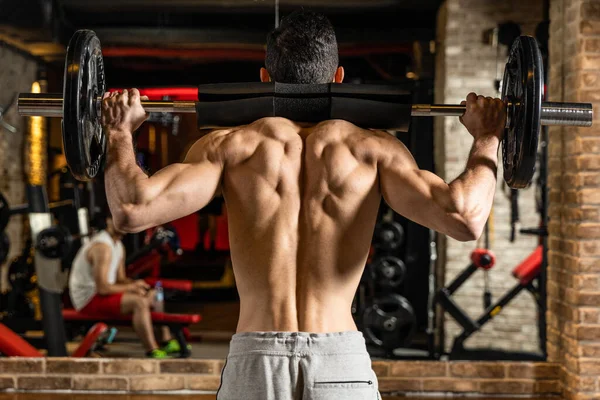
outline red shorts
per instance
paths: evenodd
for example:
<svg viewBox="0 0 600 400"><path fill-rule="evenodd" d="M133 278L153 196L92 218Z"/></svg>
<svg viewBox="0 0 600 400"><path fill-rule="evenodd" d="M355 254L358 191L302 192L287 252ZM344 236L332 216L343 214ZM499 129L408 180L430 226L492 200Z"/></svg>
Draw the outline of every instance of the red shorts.
<svg viewBox="0 0 600 400"><path fill-rule="evenodd" d="M88 304L80 310L83 313L98 315L98 314L109 317L114 316L118 316L122 315L121 308L121 300L124 293L116 293L118 294L104 295L95 294Z"/></svg>

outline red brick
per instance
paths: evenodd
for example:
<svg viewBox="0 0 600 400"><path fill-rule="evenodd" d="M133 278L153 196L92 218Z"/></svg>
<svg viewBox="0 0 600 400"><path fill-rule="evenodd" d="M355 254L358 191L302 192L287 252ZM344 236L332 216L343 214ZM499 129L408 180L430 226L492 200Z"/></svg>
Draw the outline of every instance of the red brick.
<svg viewBox="0 0 600 400"><path fill-rule="evenodd" d="M600 21L582 20L580 23L580 29L581 33L586 34L600 34Z"/></svg>
<svg viewBox="0 0 600 400"><path fill-rule="evenodd" d="M152 374L158 372L158 362L154 360L136 359L116 359L112 360L107 360L102 362L102 370L104 374L121 375L144 374Z"/></svg>
<svg viewBox="0 0 600 400"><path fill-rule="evenodd" d="M583 88L588 88L600 87L600 73L593 71L586 71L581 73L581 85L579 85ZM599 21L594 24L598 27L600 33L600 21ZM591 25L590 28L594 28ZM584 23L581 24L584 25Z"/></svg>
<svg viewBox="0 0 600 400"><path fill-rule="evenodd" d="M595 1L588 1L581 3L581 10L580 14L581 18L587 20L596 21L600 20L600 4Z"/></svg>
<svg viewBox="0 0 600 400"><path fill-rule="evenodd" d="M191 390L215 391L219 388L221 379L220 380L220 376L197 375L199 376L187 376L185 379L186 389Z"/></svg>
<svg viewBox="0 0 600 400"><path fill-rule="evenodd" d="M586 273L600 272L600 259L596 258L590 258L592 257L585 258L581 257L576 259L576 271Z"/></svg>
<svg viewBox="0 0 600 400"><path fill-rule="evenodd" d="M600 276L593 274L580 274L572 276L571 284L573 288L579 290L588 290L588 291L596 289L600 289Z"/></svg>
<svg viewBox="0 0 600 400"><path fill-rule="evenodd" d="M559 380L544 380L540 381L535 381L535 393L547 395L552 394L552 395L556 394L560 394L562 390L561 385Z"/></svg>
<svg viewBox="0 0 600 400"><path fill-rule="evenodd" d="M430 362L426 362L412 361L408 362L400 361L390 362L390 376L403 377L442 377L447 375L447 363L434 361Z"/></svg>
<svg viewBox="0 0 600 400"><path fill-rule="evenodd" d="M585 188L577 191L577 198L576 200L577 204L598 204L600 201L600 189L596 188ZM594 180L599 180L599 177L594 177ZM593 184L597 184L594 181Z"/></svg>
<svg viewBox="0 0 600 400"><path fill-rule="evenodd" d="M566 372L562 382L569 388L575 391L585 391L590 392L596 390L598 382L597 377L578 376L570 373Z"/></svg>
<svg viewBox="0 0 600 400"><path fill-rule="evenodd" d="M71 389L71 377L59 376L19 376L17 379L17 389L22 390L62 390Z"/></svg>
<svg viewBox="0 0 600 400"><path fill-rule="evenodd" d="M423 384L422 380L418 379L411 379L389 378L378 378L379 390L382 394L387 393L391 393L400 391L405 392L419 392L423 390Z"/></svg>
<svg viewBox="0 0 600 400"><path fill-rule="evenodd" d="M44 368L44 359L37 359L15 358L4 358L0 360L0 374L12 374L10 373L21 374L42 373Z"/></svg>
<svg viewBox="0 0 600 400"><path fill-rule="evenodd" d="M10 376L0 376L0 390L13 389L15 388L15 378Z"/></svg>
<svg viewBox="0 0 600 400"><path fill-rule="evenodd" d="M592 306L600 304L600 292L591 292L571 289L567 287L566 292L566 302L574 305L585 306Z"/></svg>
<svg viewBox="0 0 600 400"><path fill-rule="evenodd" d="M99 372L100 368L100 364L99 360L67 358L58 359L56 358L48 358L46 361L46 373L51 374L70 374L74 373L79 374L94 374Z"/></svg>
<svg viewBox="0 0 600 400"><path fill-rule="evenodd" d="M373 361L372 364L372 368L377 376L379 377L383 377L388 376L390 368L389 366L389 362L387 361Z"/></svg>
<svg viewBox="0 0 600 400"><path fill-rule="evenodd" d="M590 376L599 376L600 374L600 360L579 360L579 372L581 375Z"/></svg>
<svg viewBox="0 0 600 400"><path fill-rule="evenodd" d="M220 376L221 374L225 364L225 361L223 360L217 360L216 365L217 372Z"/></svg>
<svg viewBox="0 0 600 400"><path fill-rule="evenodd" d="M583 90L579 92L579 101L584 102L599 102L600 100L600 95L592 90ZM600 43L600 41L594 41L594 43ZM586 152L591 153L591 150ZM597 51L599 50L595 50L593 51Z"/></svg>
<svg viewBox="0 0 600 400"><path fill-rule="evenodd" d="M507 365L508 378L529 379L554 379L559 377L559 365L548 363L511 363Z"/></svg>
<svg viewBox="0 0 600 400"><path fill-rule="evenodd" d="M496 378L500 379L505 377L505 366L499 363L481 362L454 362L450 364L450 374L453 376L475 378Z"/></svg>
<svg viewBox="0 0 600 400"><path fill-rule="evenodd" d="M490 394L515 394L532 393L535 389L535 381L531 380L484 380L479 382L481 393Z"/></svg>
<svg viewBox="0 0 600 400"><path fill-rule="evenodd" d="M168 390L181 390L185 388L184 378L183 376L165 375L156 375L152 376L134 376L130 377L130 390L134 392L144 392Z"/></svg>
<svg viewBox="0 0 600 400"><path fill-rule="evenodd" d="M94 391L127 391L129 385L128 378L120 377L90 376L73 376L72 386L73 390Z"/></svg>
<svg viewBox="0 0 600 400"><path fill-rule="evenodd" d="M579 350L578 355L579 355L583 357L594 358L600 358L600 343L596 344L592 343L583 343L579 345Z"/></svg>
<svg viewBox="0 0 600 400"><path fill-rule="evenodd" d="M452 378L445 378L441 379L423 379L423 392L443 392L466 393L475 393L479 392L479 385L477 381L473 380L464 380Z"/></svg>
<svg viewBox="0 0 600 400"><path fill-rule="evenodd" d="M595 240L582 240L577 242L576 249L576 254L574 255L585 257L592 256L596 256L600 255L600 243Z"/></svg>
<svg viewBox="0 0 600 400"><path fill-rule="evenodd" d="M188 374L203 374L216 375L220 373L217 366L217 361L213 360L200 360L186 359L184 360L165 360L160 362L160 372L163 373Z"/></svg>
<svg viewBox="0 0 600 400"><path fill-rule="evenodd" d="M577 226L577 236L581 238L586 238L595 239L600 238L600 224L596 223L583 223Z"/></svg>

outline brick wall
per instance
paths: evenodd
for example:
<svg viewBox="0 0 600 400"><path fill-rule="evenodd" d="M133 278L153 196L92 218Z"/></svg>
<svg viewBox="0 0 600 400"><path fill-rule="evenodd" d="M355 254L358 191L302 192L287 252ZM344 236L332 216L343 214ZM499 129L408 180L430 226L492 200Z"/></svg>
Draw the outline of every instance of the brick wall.
<svg viewBox="0 0 600 400"><path fill-rule="evenodd" d="M0 190L11 204L20 204L25 202L23 160L24 139L27 128L26 119L18 116L15 103L4 113L4 121L17 128L17 133L13 133L0 126ZM31 58L27 58L0 43L0 107L7 107L15 94L19 92L29 92L36 77L37 65ZM12 217L8 226L7 230L11 243L11 248L7 262L20 252L23 238L23 217ZM1 269L0 282L0 290L5 290L7 286L6 277L7 268L4 264Z"/></svg>
<svg viewBox="0 0 600 400"><path fill-rule="evenodd" d="M500 97L494 86L494 80L501 77L506 59L506 47L502 47L498 52L491 46L483 44L483 32L507 21L513 21L520 24L524 34L532 34L542 18L542 0L447 0L441 9L438 19L438 44L436 68L436 103L459 103L471 91L487 96ZM478 333L472 336L466 343L466 347L491 347L500 349L534 351L538 350L536 306L530 294L523 291L516 299ZM502 191L502 171L500 167L491 228L491 249L498 255L496 267L490 272L491 290L495 300L516 283L511 274L512 269L534 249L538 239L530 236L520 236L515 243L509 243L510 227L510 203ZM473 139L455 117L436 120L435 155L437 172L447 181L454 179L463 171ZM443 238L439 241L440 267L446 267L443 279L447 283L468 265L470 252L476 247L475 243L461 243L449 238ZM483 274L478 271L453 297L474 318L483 311ZM536 227L539 223L539 217L535 210L535 190L532 188L520 191L521 226ZM447 348L461 329L447 316L445 326Z"/></svg>
<svg viewBox="0 0 600 400"><path fill-rule="evenodd" d="M551 0L550 50L550 101L572 101L593 102L596 120L594 128L551 128L549 142L550 163L549 168L550 197L548 311L548 353L550 359L562 365L562 385L566 399L600 399L600 292L600 122L599 118L600 90L600 0Z"/></svg>
<svg viewBox="0 0 600 400"><path fill-rule="evenodd" d="M113 391L133 393L153 391L175 393L179 391L213 393L218 389L223 360L168 360L114 359L75 359L63 358L41 359L6 358L0 360L0 391ZM529 396L558 394L560 387L558 379L560 370L557 365L545 363L438 362L418 362L378 361L373 363L373 367L378 376L381 394L424 394L461 393L495 395L514 394Z"/></svg>

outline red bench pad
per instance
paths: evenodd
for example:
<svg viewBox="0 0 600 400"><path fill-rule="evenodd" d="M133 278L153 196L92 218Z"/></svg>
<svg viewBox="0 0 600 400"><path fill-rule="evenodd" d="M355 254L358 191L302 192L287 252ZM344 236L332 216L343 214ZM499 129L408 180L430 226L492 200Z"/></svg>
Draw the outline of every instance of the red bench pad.
<svg viewBox="0 0 600 400"><path fill-rule="evenodd" d="M107 317L103 315L95 314L82 313L72 309L64 309L62 313L65 321L99 321L122 322L131 322L132 316L131 314L125 315ZM197 314L176 314L155 312L151 312L152 323L162 323L166 324L173 323L185 325L195 324L201 321L201 315Z"/></svg>
<svg viewBox="0 0 600 400"><path fill-rule="evenodd" d="M0 352L6 356L27 357L43 357L43 355L34 347L20 336L4 325L0 323Z"/></svg>
<svg viewBox="0 0 600 400"><path fill-rule="evenodd" d="M543 254L543 246L538 246L535 250L512 271L513 276L519 280L520 284L525 285L529 284L530 282L538 276L541 270Z"/></svg>
<svg viewBox="0 0 600 400"><path fill-rule="evenodd" d="M71 356L74 357L85 357L88 353L91 348L96 342L101 335L108 330L107 325L101 322L95 324L91 327L79 346L76 350Z"/></svg>

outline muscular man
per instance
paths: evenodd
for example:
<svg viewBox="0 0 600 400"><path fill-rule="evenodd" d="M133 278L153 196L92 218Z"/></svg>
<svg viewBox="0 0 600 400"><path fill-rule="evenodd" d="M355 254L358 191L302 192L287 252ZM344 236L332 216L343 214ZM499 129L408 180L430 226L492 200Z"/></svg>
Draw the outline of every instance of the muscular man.
<svg viewBox="0 0 600 400"><path fill-rule="evenodd" d="M69 289L71 300L75 309L82 312L102 316L108 319L123 314L132 314L132 322L134 329L146 350L147 357L158 358L166 358L169 354L179 352L180 347L177 341L172 339L168 328L162 327L162 338L165 343L164 348L159 348L155 338L150 312L153 304L154 294L147 283L142 280L133 281L125 276L125 254L122 242L122 233L114 227L112 218L109 213L106 217L106 229L100 231L92 237L90 241L80 248L73 262L69 283Z"/></svg>
<svg viewBox="0 0 600 400"><path fill-rule="evenodd" d="M213 131L196 142L182 163L170 165L149 178L135 163L131 135L146 118L136 89L112 94L103 103L102 119L108 136L107 195L117 226L132 233L194 212L205 206L213 197L222 193L228 209L231 253L241 305L237 331L232 340L217 399L377 399L377 383L362 334L357 330L351 314L351 303L364 268L382 196L397 213L461 241L478 239L490 211L496 184L497 152L505 120L504 103L470 94L466 100L467 110L461 121L475 138L465 171L449 184L430 172L420 170L406 147L389 133L360 128L339 119L311 125L281 118L265 118L245 126ZM289 83L314 83L343 82L344 70L338 66L337 43L332 25L324 16L304 11L289 15L267 38L266 68L261 69L261 79Z"/></svg>

